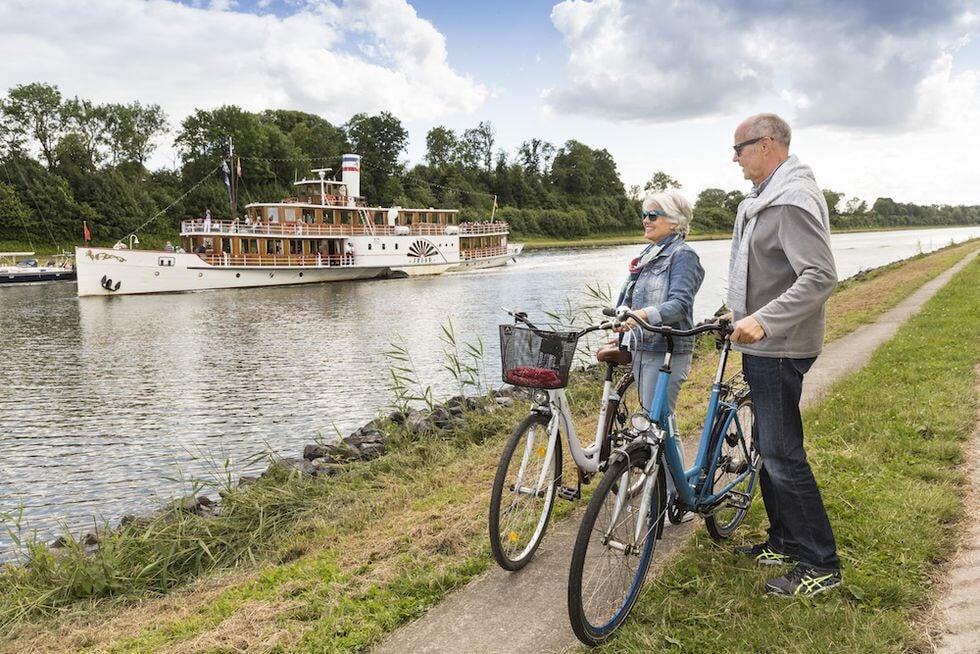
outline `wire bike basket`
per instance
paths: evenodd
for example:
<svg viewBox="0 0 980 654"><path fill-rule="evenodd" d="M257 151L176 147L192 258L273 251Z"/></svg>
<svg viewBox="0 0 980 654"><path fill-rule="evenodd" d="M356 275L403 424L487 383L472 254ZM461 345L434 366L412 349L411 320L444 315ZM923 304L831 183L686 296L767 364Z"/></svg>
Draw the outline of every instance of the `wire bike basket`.
<svg viewBox="0 0 980 654"><path fill-rule="evenodd" d="M546 389L555 389L567 386L569 373L575 354L579 334L575 332L555 332L538 330L519 325L505 324L499 326L502 378L504 382L517 386Z"/></svg>

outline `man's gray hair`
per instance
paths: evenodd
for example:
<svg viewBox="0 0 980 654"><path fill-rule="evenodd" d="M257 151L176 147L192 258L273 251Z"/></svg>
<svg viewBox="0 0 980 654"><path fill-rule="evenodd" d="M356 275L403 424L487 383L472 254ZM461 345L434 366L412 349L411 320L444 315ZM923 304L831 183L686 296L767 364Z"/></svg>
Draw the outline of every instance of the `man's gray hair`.
<svg viewBox="0 0 980 654"><path fill-rule="evenodd" d="M690 203L680 192L674 189L669 189L664 191L648 193L644 198L642 205L642 211L650 211L655 203L668 215L664 218L677 225L675 231L685 238L689 231L690 223L693 217L693 211Z"/></svg>
<svg viewBox="0 0 980 654"><path fill-rule="evenodd" d="M788 149L790 145L791 137L791 129L788 123L783 119L777 115L772 113L762 113L751 117L749 126L747 130L747 137L754 138L768 136L772 137L775 141L783 145Z"/></svg>

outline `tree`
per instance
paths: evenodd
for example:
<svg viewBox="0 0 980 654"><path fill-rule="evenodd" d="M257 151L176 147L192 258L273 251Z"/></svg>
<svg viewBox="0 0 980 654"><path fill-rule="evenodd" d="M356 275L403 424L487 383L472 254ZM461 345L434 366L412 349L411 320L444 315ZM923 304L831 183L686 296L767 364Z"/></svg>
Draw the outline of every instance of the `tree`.
<svg viewBox="0 0 980 654"><path fill-rule="evenodd" d="M383 197L388 178L402 170L398 160L405 150L407 145L408 134L398 119L386 111L374 116L361 113L354 115L345 126L345 132L356 153L360 155L362 160L361 179L361 194L376 202L382 202L392 199Z"/></svg>
<svg viewBox="0 0 980 654"><path fill-rule="evenodd" d="M0 112L7 123L8 141L17 149L26 139L33 139L39 147L49 169L54 165L54 147L65 130L67 119L61 94L57 87L41 83L33 83L14 87L9 91L7 99L0 104Z"/></svg>
<svg viewBox="0 0 980 654"><path fill-rule="evenodd" d="M109 127L107 106L95 104L88 100L76 98L66 101L64 106L67 119L67 128L71 134L76 135L80 145L87 153L88 158L93 165L98 165L105 158L102 149L108 142L107 134Z"/></svg>
<svg viewBox="0 0 980 654"><path fill-rule="evenodd" d="M430 129L426 136L426 153L425 158L430 166L438 168L452 163L458 150L459 144L458 139L454 131L441 125Z"/></svg>
<svg viewBox="0 0 980 654"><path fill-rule="evenodd" d="M827 189L823 189L822 192L827 204L830 216L833 217L839 215L838 206L844 197L844 193L837 192Z"/></svg>
<svg viewBox="0 0 980 654"><path fill-rule="evenodd" d="M493 161L493 148L495 140L495 131L490 121L481 121L477 128L468 129L464 131L461 144L465 152L465 161L470 164L481 165L484 171L489 173L492 169Z"/></svg>
<svg viewBox="0 0 980 654"><path fill-rule="evenodd" d="M533 137L530 141L524 141L520 146L518 152L518 160L526 174L535 177L546 175L549 171L551 163L554 158L556 151L554 144Z"/></svg>
<svg viewBox="0 0 980 654"><path fill-rule="evenodd" d="M679 189L683 186L668 174L662 171L657 171L644 186L644 190L650 192L661 192L671 188Z"/></svg>

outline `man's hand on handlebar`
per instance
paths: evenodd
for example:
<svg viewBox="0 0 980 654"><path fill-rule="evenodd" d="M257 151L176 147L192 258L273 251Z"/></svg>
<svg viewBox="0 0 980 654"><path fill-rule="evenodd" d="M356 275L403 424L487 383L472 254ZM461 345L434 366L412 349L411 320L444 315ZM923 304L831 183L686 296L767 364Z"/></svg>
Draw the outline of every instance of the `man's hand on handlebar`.
<svg viewBox="0 0 980 654"><path fill-rule="evenodd" d="M748 344L756 343L764 338L766 334L762 326L753 316L749 315L734 323L732 332L730 339L733 343Z"/></svg>

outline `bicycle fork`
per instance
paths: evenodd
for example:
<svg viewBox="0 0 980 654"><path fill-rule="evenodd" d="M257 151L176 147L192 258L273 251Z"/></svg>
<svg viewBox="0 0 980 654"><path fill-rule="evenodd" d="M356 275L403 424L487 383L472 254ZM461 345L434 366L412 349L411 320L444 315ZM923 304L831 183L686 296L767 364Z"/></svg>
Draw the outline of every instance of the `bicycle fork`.
<svg viewBox="0 0 980 654"><path fill-rule="evenodd" d="M602 539L602 543L608 547L622 552L627 556L639 554L642 540L645 530L651 528L647 526L645 518L651 509L650 505L659 470L659 458L653 450L641 473L643 480L640 505L639 509L635 516L636 522L633 528L633 538L631 543L622 543L612 538L612 531L619 523L619 519L626 506L626 502L631 495L632 483L632 466L628 465L620 479L619 488L608 528Z"/></svg>

